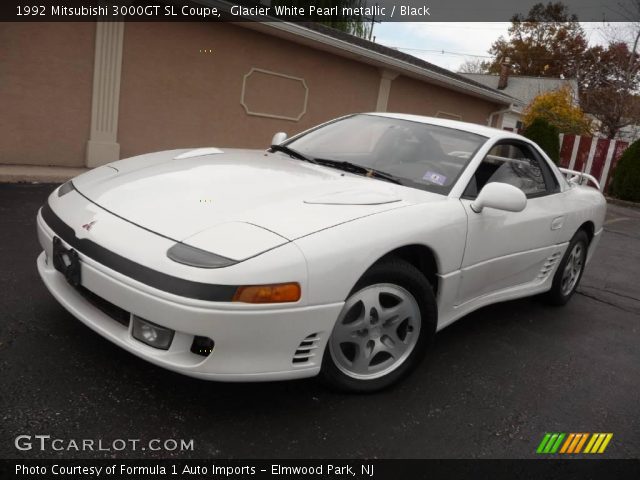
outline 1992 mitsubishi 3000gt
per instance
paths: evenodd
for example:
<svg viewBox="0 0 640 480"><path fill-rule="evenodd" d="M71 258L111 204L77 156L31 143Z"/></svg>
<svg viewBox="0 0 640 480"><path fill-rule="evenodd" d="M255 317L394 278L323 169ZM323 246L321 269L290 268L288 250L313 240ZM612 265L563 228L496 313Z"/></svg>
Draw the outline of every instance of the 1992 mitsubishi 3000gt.
<svg viewBox="0 0 640 480"><path fill-rule="evenodd" d="M255 381L303 378L319 374L333 386L352 391L373 391L392 384L416 366L437 331L470 312L488 304L541 293L555 305L569 301L602 234L606 203L599 190L587 184L595 179L572 171L561 172L537 145L516 134L467 123L410 115L376 113L351 115L323 124L287 140L285 133L276 134L269 151L208 148L151 153L112 163L82 174L55 190L37 215L38 234L43 250L37 262L40 275L55 298L78 319L120 347L161 367L195 377L227 381Z"/></svg>

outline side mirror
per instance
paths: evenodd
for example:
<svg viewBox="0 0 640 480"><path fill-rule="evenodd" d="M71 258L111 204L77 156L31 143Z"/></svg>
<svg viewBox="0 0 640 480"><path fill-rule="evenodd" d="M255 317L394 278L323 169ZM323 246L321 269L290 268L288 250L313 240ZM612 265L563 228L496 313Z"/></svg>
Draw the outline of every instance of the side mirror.
<svg viewBox="0 0 640 480"><path fill-rule="evenodd" d="M527 201L526 197L523 191L509 184L497 182L485 184L475 200L470 206L474 212L479 213L486 207L513 212L520 212L526 207Z"/></svg>
<svg viewBox="0 0 640 480"><path fill-rule="evenodd" d="M271 145L278 145L285 141L287 138L287 134L284 132L277 132L273 137L271 143Z"/></svg>

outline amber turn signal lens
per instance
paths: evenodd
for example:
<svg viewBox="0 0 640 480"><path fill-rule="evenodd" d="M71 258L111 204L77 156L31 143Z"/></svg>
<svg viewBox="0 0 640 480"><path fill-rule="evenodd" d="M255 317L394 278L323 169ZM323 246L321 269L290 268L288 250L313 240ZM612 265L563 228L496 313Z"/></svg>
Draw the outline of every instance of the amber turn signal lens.
<svg viewBox="0 0 640 480"><path fill-rule="evenodd" d="M282 284L261 285L251 286L242 286L237 289L232 301L236 302L255 303L276 303L295 302L299 300L301 295L300 285L297 283L286 283Z"/></svg>

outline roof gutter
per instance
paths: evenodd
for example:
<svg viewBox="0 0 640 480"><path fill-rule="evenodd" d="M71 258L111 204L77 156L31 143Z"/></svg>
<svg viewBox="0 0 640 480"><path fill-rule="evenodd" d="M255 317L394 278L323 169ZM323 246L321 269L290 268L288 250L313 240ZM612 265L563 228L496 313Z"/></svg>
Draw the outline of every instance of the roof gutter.
<svg viewBox="0 0 640 480"><path fill-rule="evenodd" d="M380 67L387 68L438 84L450 88L467 93L480 98L489 100L506 105L510 105L518 100L498 91L494 92L417 66L342 40L337 39L293 23L281 21L274 21L273 17L266 17L250 17L251 21L236 24L248 28L282 37L292 35L306 42L300 42L317 48L318 44L342 52L344 56L355 58ZM221 10L229 12L231 3L220 0L195 0L199 3L218 6Z"/></svg>
<svg viewBox="0 0 640 480"><path fill-rule="evenodd" d="M264 31L264 27L281 32L293 35L343 51L354 56L380 67L392 69L401 73L409 74L410 76L429 80L434 83L468 93L474 96L494 101L502 104L509 105L514 102L513 98L496 91L495 93L488 90L417 66L353 44L326 35L295 24L280 21L272 22L252 23L246 24L247 27Z"/></svg>

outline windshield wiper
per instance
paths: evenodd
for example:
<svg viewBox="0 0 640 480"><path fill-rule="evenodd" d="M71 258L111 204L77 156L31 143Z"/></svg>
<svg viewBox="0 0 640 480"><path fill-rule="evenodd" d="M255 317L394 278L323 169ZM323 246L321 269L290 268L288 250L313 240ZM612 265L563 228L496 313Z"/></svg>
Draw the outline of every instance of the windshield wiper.
<svg viewBox="0 0 640 480"><path fill-rule="evenodd" d="M317 164L318 162L312 158L308 157L301 153L284 145L271 145L270 150L273 152L279 151L284 153L294 158L295 158L312 163Z"/></svg>
<svg viewBox="0 0 640 480"><path fill-rule="evenodd" d="M352 162L333 160L329 159L315 158L308 157L301 153L284 145L271 145L270 150L273 152L280 151L290 156L310 163L322 165L343 170L352 173L359 174L388 181L393 183L402 185L402 181L397 177L385 172L375 169L351 163Z"/></svg>
<svg viewBox="0 0 640 480"><path fill-rule="evenodd" d="M343 170L352 173L359 174L388 181L393 183L402 185L402 181L397 177L396 177L391 174L375 169L368 167L366 167L349 162L328 159L316 158L315 163Z"/></svg>

